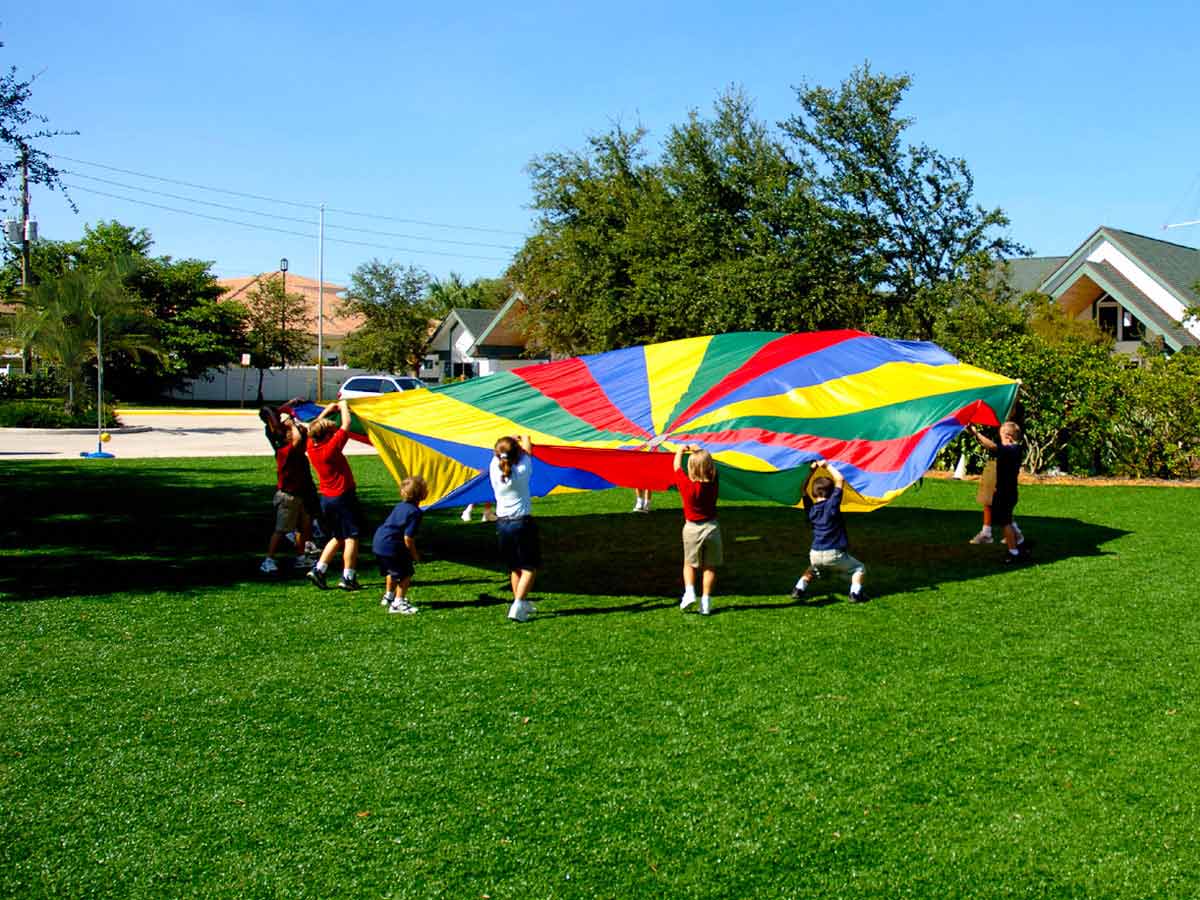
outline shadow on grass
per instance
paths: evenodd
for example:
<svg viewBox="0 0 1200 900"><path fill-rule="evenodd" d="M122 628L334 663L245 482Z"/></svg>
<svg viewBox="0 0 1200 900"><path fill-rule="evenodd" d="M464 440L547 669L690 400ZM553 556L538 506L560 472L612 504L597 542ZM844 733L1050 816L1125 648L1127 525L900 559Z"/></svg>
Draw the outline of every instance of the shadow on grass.
<svg viewBox="0 0 1200 900"><path fill-rule="evenodd" d="M0 522L0 599L7 602L132 592L190 593L261 580L256 570L272 529L273 463L268 457L121 462L99 469L67 463L5 463L0 469L6 511ZM603 605L576 605L556 612L561 615L648 611L678 602L681 560L679 510L666 508L647 515L608 512L556 515L549 503L539 518L546 567L539 575L536 591L607 598ZM868 595L875 597L991 575L999 570L1000 548L967 545L979 522L979 512L891 507L849 520L853 551L868 567ZM718 595L764 599L721 608L746 608L820 604L844 599L846 585L836 576L819 580L807 601L788 601L790 588L806 564L809 533L803 515L795 509L765 506L726 506L720 510L727 559L719 574ZM462 523L453 511L427 515L419 542L432 560L469 566L497 574L452 573L425 581L418 566L417 585L495 585L472 601L428 601L428 607L483 606L507 603L506 574L500 571L493 526ZM1067 518L1020 517L1023 529L1038 542L1034 565L1104 554L1103 545L1128 532ZM361 467L360 490L369 523L380 523L395 499L394 486L381 467ZM369 551L359 565L364 574L375 571Z"/></svg>
<svg viewBox="0 0 1200 900"><path fill-rule="evenodd" d="M601 607L578 606L554 611L556 615L647 611L677 604L681 585L681 516L678 510L663 509L644 516L621 513L538 517L546 566L539 574L535 592L619 598ZM979 528L979 510L954 511L892 507L848 518L853 553L868 567L868 599L992 575L1007 569L1001 565L1003 545L975 546L967 541ZM850 579L833 573L816 580L804 600L790 600L790 590L807 565L810 532L802 512L784 507L730 505L719 510L726 558L718 574L718 596L763 597L765 602L720 603L719 610L820 606L846 601ZM1065 517L1018 517L1026 534L1036 542L1033 567L1068 558L1107 555L1103 545L1129 532ZM447 522L441 534L450 539L440 549L440 557L485 569L497 565L494 532L488 527L474 525L454 527Z"/></svg>

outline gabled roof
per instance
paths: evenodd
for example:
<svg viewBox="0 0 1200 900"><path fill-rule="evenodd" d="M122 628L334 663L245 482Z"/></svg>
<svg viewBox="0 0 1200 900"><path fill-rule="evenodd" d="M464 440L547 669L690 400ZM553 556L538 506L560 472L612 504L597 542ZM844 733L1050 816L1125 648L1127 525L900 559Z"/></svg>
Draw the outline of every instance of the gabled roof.
<svg viewBox="0 0 1200 900"><path fill-rule="evenodd" d="M453 308L444 317L434 329L429 340L429 346L436 345L446 331L445 341L448 343L450 336L446 329L452 329L454 325L458 325L470 336L472 345L476 344L480 335L488 329L497 314L496 310L487 309Z"/></svg>
<svg viewBox="0 0 1200 900"><path fill-rule="evenodd" d="M1039 289L1046 293L1054 293L1065 279L1074 272L1102 241L1107 240L1137 262L1142 269L1186 306L1195 305L1199 298L1192 288L1200 278L1200 250L1194 248L1103 226L1094 231L1059 267L1046 277Z"/></svg>
<svg viewBox="0 0 1200 900"><path fill-rule="evenodd" d="M1118 299L1174 349L1200 345L1200 339L1170 311L1172 301L1185 308L1200 304L1200 296L1195 289L1200 279L1200 249L1194 248L1109 227L1099 227L1069 256L1009 261L1009 284L1015 287L1017 278L1027 279L1040 270L1045 273L1034 289L1060 299L1085 277ZM1091 259L1106 243L1139 272L1124 273L1109 261L1101 258ZM1048 263L1058 259L1058 264L1041 270L1041 262ZM1141 286L1134 283L1130 276L1141 279Z"/></svg>
<svg viewBox="0 0 1200 900"><path fill-rule="evenodd" d="M1008 259L1004 261L1007 270L1004 274L1004 280L1018 295L1040 290L1042 283L1068 259L1064 256L1054 256L1050 257L1033 257Z"/></svg>

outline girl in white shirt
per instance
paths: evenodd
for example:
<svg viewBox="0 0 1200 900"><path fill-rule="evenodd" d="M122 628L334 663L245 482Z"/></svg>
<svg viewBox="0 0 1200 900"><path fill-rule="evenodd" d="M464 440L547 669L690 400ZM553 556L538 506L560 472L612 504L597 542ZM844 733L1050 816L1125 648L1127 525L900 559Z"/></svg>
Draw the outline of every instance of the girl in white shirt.
<svg viewBox="0 0 1200 900"><path fill-rule="evenodd" d="M527 600L541 562L540 540L537 527L531 514L530 482L533 464L531 439L526 435L518 439L506 436L497 440L489 469L490 480L496 500L497 534L501 554L509 570L514 600L508 612L508 619L519 622L525 622L534 610L533 604Z"/></svg>

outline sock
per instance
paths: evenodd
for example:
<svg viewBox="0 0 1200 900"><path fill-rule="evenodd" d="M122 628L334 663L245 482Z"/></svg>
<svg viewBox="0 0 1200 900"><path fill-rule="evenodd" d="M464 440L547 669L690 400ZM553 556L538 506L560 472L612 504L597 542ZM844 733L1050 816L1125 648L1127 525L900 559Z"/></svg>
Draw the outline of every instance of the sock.
<svg viewBox="0 0 1200 900"><path fill-rule="evenodd" d="M850 590L850 594L855 597L859 596L862 591L862 585L856 585L858 586L852 584Z"/></svg>
<svg viewBox="0 0 1200 900"><path fill-rule="evenodd" d="M686 586L684 590L684 597L686 598L695 599L695 590L693 586Z"/></svg>
<svg viewBox="0 0 1200 900"><path fill-rule="evenodd" d="M314 566L315 570L323 574L326 572L328 567L326 563L321 562L317 562Z"/></svg>
<svg viewBox="0 0 1200 900"><path fill-rule="evenodd" d="M804 591L806 590L811 580L803 576L797 581L795 586L797 590Z"/></svg>
<svg viewBox="0 0 1200 900"><path fill-rule="evenodd" d="M356 577L356 570L351 568L345 568L343 572L343 578L348 581L353 581Z"/></svg>
<svg viewBox="0 0 1200 900"><path fill-rule="evenodd" d="M983 525L980 532L983 536L991 537L993 533L991 525Z"/></svg>

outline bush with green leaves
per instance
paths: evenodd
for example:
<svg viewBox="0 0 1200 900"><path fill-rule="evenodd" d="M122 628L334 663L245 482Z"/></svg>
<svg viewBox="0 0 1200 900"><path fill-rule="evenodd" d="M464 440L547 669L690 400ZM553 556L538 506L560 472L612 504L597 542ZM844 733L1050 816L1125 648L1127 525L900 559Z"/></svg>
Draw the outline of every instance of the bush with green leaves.
<svg viewBox="0 0 1200 900"><path fill-rule="evenodd" d="M73 412L66 411L61 400L48 400L26 399L0 402L0 427L33 428L95 428L97 421L95 409L78 408ZM121 423L111 409L106 408L103 414L104 428L119 427Z"/></svg>
<svg viewBox="0 0 1200 900"><path fill-rule="evenodd" d="M56 369L46 368L26 374L20 373L0 374L0 400L38 399L61 398L66 392L65 381Z"/></svg>

